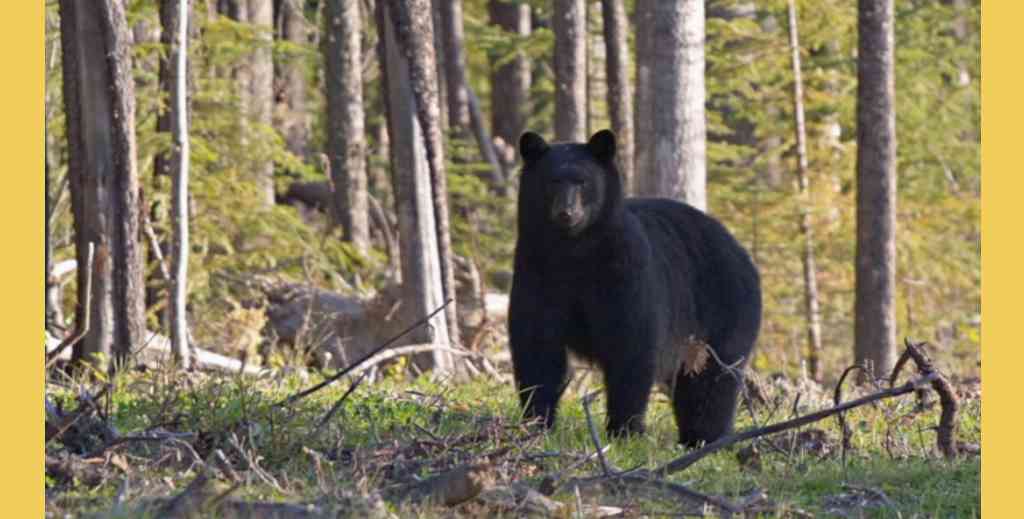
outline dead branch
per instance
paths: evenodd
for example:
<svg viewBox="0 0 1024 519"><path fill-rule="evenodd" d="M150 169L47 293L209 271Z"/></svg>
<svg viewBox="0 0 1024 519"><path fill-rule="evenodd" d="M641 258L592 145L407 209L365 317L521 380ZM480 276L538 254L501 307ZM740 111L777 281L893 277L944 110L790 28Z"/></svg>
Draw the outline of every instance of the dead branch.
<svg viewBox="0 0 1024 519"><path fill-rule="evenodd" d="M589 432L591 439L594 444L596 454L600 462L605 477L610 477L613 472L607 460L604 455L604 449L601 445L591 414L589 405L596 395L596 391L586 395L581 399L584 410Z"/></svg>
<svg viewBox="0 0 1024 519"><path fill-rule="evenodd" d="M96 401L104 396L111 388L111 384L107 384L94 396L86 392L78 396L78 402L79 404L75 411L67 415L59 416L57 412L51 413L47 413L47 423L45 423L45 438L44 443L54 440L61 439L64 434L76 423L81 419L98 411L99 410Z"/></svg>
<svg viewBox="0 0 1024 519"><path fill-rule="evenodd" d="M847 452L850 448L850 440L852 433L845 419L845 413L838 413L837 418L840 425L842 435L841 452L841 457L845 467L846 456ZM853 371L857 370L866 375L867 373L862 365L852 365L844 370L835 387L834 392L834 405L838 406L840 404L843 384L848 375Z"/></svg>
<svg viewBox="0 0 1024 519"><path fill-rule="evenodd" d="M365 379L369 372L364 371L362 375L353 382L348 389L321 419L310 433L306 443L315 438L326 424L341 407L346 400Z"/></svg>
<svg viewBox="0 0 1024 519"><path fill-rule="evenodd" d="M47 354L47 361L45 365L45 369L49 369L63 351L77 343L88 333L90 328L92 280L94 257L94 245L91 241L88 245L86 270L85 288L84 292L85 296L83 315L83 321L77 333L73 336L66 339L55 349Z"/></svg>
<svg viewBox="0 0 1024 519"><path fill-rule="evenodd" d="M959 406L958 400L949 382L942 374L935 370L931 360L923 350L924 342L913 344L908 337L905 341L906 349L896 364L890 377L890 386L894 383L908 358L913 360L922 375L931 377L931 387L939 394L941 410L940 420L937 429L937 446L947 459L953 459L958 453L956 438L956 416Z"/></svg>
<svg viewBox="0 0 1024 519"><path fill-rule="evenodd" d="M459 348L453 348L446 346L427 343L421 343L399 347L380 352L367 359L360 365L350 371L350 375L356 375L364 372L379 364L394 358L404 356L427 352L440 351L450 353L455 355L477 357L482 355Z"/></svg>
<svg viewBox="0 0 1024 519"><path fill-rule="evenodd" d="M71 454L66 454L62 457L45 455L45 473L61 481L77 481L89 487L97 486L105 480L106 476L101 465Z"/></svg>
<svg viewBox="0 0 1024 519"><path fill-rule="evenodd" d="M725 436L701 448L691 452L654 469L653 474L663 476L684 470L698 461L711 454L738 442L772 434L806 425L848 410L881 400L912 392L937 378L937 374L933 372L908 382L900 386L879 391L834 407L809 414L790 420Z"/></svg>
<svg viewBox="0 0 1024 519"><path fill-rule="evenodd" d="M475 497L494 483L493 467L489 464L461 466L409 486L403 486L392 489L390 493L393 500L400 501L430 502L452 507Z"/></svg>
<svg viewBox="0 0 1024 519"><path fill-rule="evenodd" d="M452 303L454 299L448 299L446 302L426 316L417 321L381 345L361 357L345 368L318 384L312 387L294 394L283 400L275 404L276 407L292 404L305 397L331 384L352 371L377 354L383 351L395 342L428 321L435 315L439 313Z"/></svg>
<svg viewBox="0 0 1024 519"><path fill-rule="evenodd" d="M201 511L207 501L213 497L211 481L205 470L201 470L199 474L189 483L183 491L165 502L158 509L156 515L160 517L189 517Z"/></svg>
<svg viewBox="0 0 1024 519"><path fill-rule="evenodd" d="M567 473L578 468L601 454L607 453L610 449L610 445L605 445L601 450L586 454L580 459L574 462L564 469L554 474L547 475L542 479L538 489L543 495L550 496L554 494L560 486L559 482Z"/></svg>

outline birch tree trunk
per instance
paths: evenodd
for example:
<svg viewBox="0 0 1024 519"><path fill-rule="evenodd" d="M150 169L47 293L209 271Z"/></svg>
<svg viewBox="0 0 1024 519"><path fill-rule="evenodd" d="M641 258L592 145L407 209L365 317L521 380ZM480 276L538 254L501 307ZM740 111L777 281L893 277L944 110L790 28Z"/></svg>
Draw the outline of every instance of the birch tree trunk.
<svg viewBox="0 0 1024 519"><path fill-rule="evenodd" d="M97 354L116 361L126 360L131 348L140 344L145 330L142 250L139 243L139 186L137 173L134 110L135 103L128 30L121 0L102 0L86 6L74 0L62 0L60 4L65 108L67 123L70 186L75 233L76 258L78 262L78 295L77 322L81 326L89 312L89 333L73 348L72 361L98 362ZM91 294L86 294L89 244L96 246Z"/></svg>
<svg viewBox="0 0 1024 519"><path fill-rule="evenodd" d="M410 321L424 317L442 304L445 299L441 259L431 181L431 167L424 130L417 114L418 107L413 86L413 69L397 38L403 24L395 20L394 7L386 0L377 0L377 22L384 47L383 77L386 91L389 141L396 207L398 215L405 319ZM410 333L408 341L444 345L450 343L448 314L444 311L434 316L427 326ZM413 359L420 368L447 372L453 368L451 356L443 351L418 356ZM411 8L422 9L417 15L429 17L429 4L421 0ZM409 30L407 18L405 29Z"/></svg>
<svg viewBox="0 0 1024 519"><path fill-rule="evenodd" d="M857 189L857 226L855 301L855 359L858 364L869 364L875 377L887 377L893 366L896 346L895 313L896 145L894 78L894 55L893 0L858 0Z"/></svg>
<svg viewBox="0 0 1024 519"><path fill-rule="evenodd" d="M653 13L652 52L651 90L650 94L653 147L649 169L655 180L656 195L683 201L701 210L706 210L706 143L704 61L704 5L702 0L681 0L677 2L656 2Z"/></svg>
<svg viewBox="0 0 1024 519"><path fill-rule="evenodd" d="M189 369L192 364L190 350L186 308L188 279L189 239L189 187L190 145L189 140L188 80L188 42L189 0L178 0L174 3L178 9L175 44L171 50L171 57L175 62L175 86L173 101L175 118L173 122L174 146L172 153L173 161L176 165L172 181L173 243L171 255L173 263L170 312L170 332L172 355L180 368Z"/></svg>
<svg viewBox="0 0 1024 519"><path fill-rule="evenodd" d="M787 5L788 12L789 40L791 52L791 63L794 80L793 95L796 140L797 144L797 172L799 204L799 226L803 239L804 248L802 258L804 282L805 317L807 325L808 351L807 356L809 377L817 381L821 381L821 330L813 235L810 212L812 204L809 187L805 116L803 102L803 88L797 18L795 0L788 0Z"/></svg>
<svg viewBox="0 0 1024 519"><path fill-rule="evenodd" d="M616 161L619 172L622 177L625 194L633 194L634 170L633 97L629 77L629 50L627 39L629 29L622 0L602 0L603 28L606 52L606 64L607 100L612 129L616 135Z"/></svg>
<svg viewBox="0 0 1024 519"><path fill-rule="evenodd" d="M344 237L364 254L370 248L368 190L365 154L365 115L363 105L361 36L362 24L359 2L343 0L327 0L324 11L325 25L322 45L325 67L325 82L328 118L327 152L334 189L333 204L335 217L344 230Z"/></svg>
<svg viewBox="0 0 1024 519"><path fill-rule="evenodd" d="M552 18L552 24L555 37L554 54L555 89L555 138L559 141L585 142L587 138L586 133L586 17L586 6L584 0L555 0Z"/></svg>

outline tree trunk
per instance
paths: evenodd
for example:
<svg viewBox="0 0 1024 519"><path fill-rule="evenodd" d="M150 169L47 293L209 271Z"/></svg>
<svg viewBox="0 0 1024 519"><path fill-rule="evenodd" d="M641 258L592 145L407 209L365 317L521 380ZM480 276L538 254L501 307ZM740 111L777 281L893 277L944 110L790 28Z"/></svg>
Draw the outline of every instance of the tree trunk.
<svg viewBox="0 0 1024 519"><path fill-rule="evenodd" d="M633 193L639 196L651 196L656 195L655 176L651 168L651 157L654 141L652 114L653 105L651 101L651 81L653 53L652 32L655 0L636 0L635 19L636 72L635 87L636 104L634 114L634 164Z"/></svg>
<svg viewBox="0 0 1024 519"><path fill-rule="evenodd" d="M119 0L105 0L86 7L73 0L62 0L60 4L65 103L71 187L77 262L84 267L88 264L87 252L91 243L96 245L91 294L86 294L87 267L78 268L78 295L77 322L81 326L88 311L90 327L83 340L74 346L73 360L95 362L97 354L120 361L126 360L131 348L142 342L145 329L141 246L139 242L139 188L136 163L133 78L124 5Z"/></svg>
<svg viewBox="0 0 1024 519"><path fill-rule="evenodd" d="M655 4L652 32L653 43L652 62L658 65L651 70L651 113L653 146L649 170L656 180L656 195L681 200L701 210L706 210L706 142L704 64L704 6L702 0L682 0L678 2L659 2Z"/></svg>
<svg viewBox="0 0 1024 519"><path fill-rule="evenodd" d="M462 4L462 0L441 0L440 5L442 28L439 32L442 34L444 54L444 74L446 78L446 98L449 127L460 135L464 135L470 127L469 99L466 87L466 81Z"/></svg>
<svg viewBox="0 0 1024 519"><path fill-rule="evenodd" d="M399 4L397 14L389 1L377 0L377 22L384 46L384 81L386 93L391 161L399 226L405 318L406 322L422 318L444 303L445 299L441 259L431 181L431 159L428 154L425 131L417 114L419 105L416 100L412 76L434 68L421 62L415 70L400 45L397 33L412 31L409 14L414 14L422 24L422 17L429 17L429 4L421 0L404 10ZM410 334L407 341L440 344L449 343L448 331L455 326L449 325L447 312L436 314L430 321L430 325ZM453 366L451 356L445 353L435 352L418 356L413 360L422 368L448 372ZM402 23L401 14L407 15Z"/></svg>
<svg viewBox="0 0 1024 519"><path fill-rule="evenodd" d="M273 87L273 62L272 58L273 10L272 0L248 0L248 21L258 32L257 41L250 60L249 115L252 122L265 128L270 128L272 124L274 98ZM270 157L263 157L254 165L257 184L267 207L273 206L275 197L274 178L274 165Z"/></svg>
<svg viewBox="0 0 1024 519"><path fill-rule="evenodd" d="M606 62L607 100L612 129L616 135L616 163L623 180L624 191L627 195L633 193L634 165L633 102L632 91L629 79L629 50L627 39L629 29L622 0L602 0L603 27L606 53Z"/></svg>
<svg viewBox="0 0 1024 519"><path fill-rule="evenodd" d="M436 62L432 21L429 0L418 0L408 3L398 0L391 0L390 11L397 41L408 61L410 83L415 103L417 119L422 129L430 176L435 217L438 249L440 257L441 277L445 300L452 300L445 311L449 328L448 335L452 345L460 345L460 335L457 323L457 305L454 280L453 255L451 243L442 129L440 123L440 107L437 96Z"/></svg>
<svg viewBox="0 0 1024 519"><path fill-rule="evenodd" d="M531 81L530 64L526 56L520 53L512 62L497 67L492 58L491 67L491 125L493 137L502 141L505 146L515 147L521 134L525 131L528 111L530 105L529 92ZM490 22L503 30L516 36L522 37L530 34L532 25L529 5L512 3L499 0L489 0L488 9ZM509 157L500 157L506 170L510 170L516 159L516 153Z"/></svg>
<svg viewBox="0 0 1024 519"><path fill-rule="evenodd" d="M491 183L493 189L501 191L504 185L504 166L498 162L489 134L484 126L478 106L474 106L475 99L470 91L466 74L462 4L462 0L440 0L441 28L445 58L443 63L446 91L447 122L453 136L460 138L467 138L471 132L476 139L482 158L492 166Z"/></svg>
<svg viewBox="0 0 1024 519"><path fill-rule="evenodd" d="M433 46L435 58L434 62L436 83L435 87L438 106L438 123L441 128L442 136L446 135L449 129L449 125L447 109L448 103L447 99L448 91L446 72L446 64L447 58L445 54L443 21L442 14L442 4L448 0L430 0L430 17L433 30Z"/></svg>
<svg viewBox="0 0 1024 519"><path fill-rule="evenodd" d="M188 276L189 240L189 172L190 160L188 92L188 62L187 58L188 42L189 0L164 1L164 3L176 3L178 10L175 45L171 48L170 57L176 62L173 98L175 119L173 123L174 145L172 156L176 166L172 182L173 240L172 256L174 269L172 276L170 315L170 333L172 353L177 365L188 370L192 364L186 313Z"/></svg>
<svg viewBox="0 0 1024 519"><path fill-rule="evenodd" d="M365 117L363 105L361 35L362 29L360 2L343 0L327 0L324 13L325 23L323 45L328 122L327 148L334 189L334 215L343 228L346 240L351 241L360 252L366 253L370 248L368 193L365 154Z"/></svg>
<svg viewBox="0 0 1024 519"><path fill-rule="evenodd" d="M895 293L896 163L896 133L894 99L894 59L893 0L858 0L857 194L857 222L855 316L855 362L870 364L875 377L887 377L893 365L896 343L894 307Z"/></svg>
<svg viewBox="0 0 1024 519"><path fill-rule="evenodd" d="M160 31L160 43L164 51L160 56L158 67L158 83L163 102L157 115L156 124L157 132L172 135L173 124L177 117L175 112L176 82L174 48L179 22L179 7L176 0L161 0L159 5ZM170 183L176 168L173 148L154 155L152 183L148 186L152 193L162 193L170 189ZM154 197L148 197L146 210L149 214L149 223L157 237L156 244L166 249L167 243L167 226L168 208ZM166 303L169 289L158 268L149 268L150 276L146 281L146 309L152 309ZM157 265L163 251L156 251L152 245L148 250L147 265ZM166 312L160 315L161 325L165 324Z"/></svg>
<svg viewBox="0 0 1024 519"><path fill-rule="evenodd" d="M808 369L810 377L817 381L821 381L821 331L813 236L810 213L812 204L809 187L805 120L804 113L801 63L795 0L788 0L789 39L791 50L791 62L794 79L793 94L796 138L797 144L797 175L799 194L799 227L804 239L804 248L802 258L803 268L805 309L808 337Z"/></svg>
<svg viewBox="0 0 1024 519"><path fill-rule="evenodd" d="M604 50L601 40L602 36L596 27L601 18L600 9L600 3L592 3L584 0L584 33L585 95L584 99L585 113L584 135L591 136L598 124L597 101L600 97L607 97L607 86L600 76L600 64L604 59Z"/></svg>
<svg viewBox="0 0 1024 519"><path fill-rule="evenodd" d="M555 138L560 141L583 142L587 141L586 130L586 63L585 58L586 12L584 0L555 0L552 17L552 24L555 37L554 52L555 94Z"/></svg>
<svg viewBox="0 0 1024 519"><path fill-rule="evenodd" d="M244 150L250 147L251 140L248 135L252 132L250 122L252 110L252 97L251 93L252 75L251 59L246 62L238 65L232 70L238 99L239 130L237 138L239 147ZM250 23L248 0L219 0L219 7L228 17L237 22L244 23ZM253 176L254 180L260 185L258 176ZM256 163L248 163L247 167L254 167Z"/></svg>
<svg viewBox="0 0 1024 519"><path fill-rule="evenodd" d="M311 117L307 103L306 59L291 58L279 62L277 68L281 78L282 98L279 113L280 121L277 127L281 128L286 145L290 152L307 161L311 160L310 140L311 136ZM308 23L302 10L302 0L280 0L280 38L297 46L308 46L309 34Z"/></svg>

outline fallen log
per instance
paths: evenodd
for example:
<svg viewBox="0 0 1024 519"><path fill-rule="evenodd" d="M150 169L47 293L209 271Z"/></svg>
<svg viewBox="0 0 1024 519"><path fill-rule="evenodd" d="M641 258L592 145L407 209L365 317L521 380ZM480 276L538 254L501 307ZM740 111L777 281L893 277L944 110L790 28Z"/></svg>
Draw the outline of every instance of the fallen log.
<svg viewBox="0 0 1024 519"><path fill-rule="evenodd" d="M241 372L248 375L263 375L268 374L269 370L252 365L246 364L236 359L221 355L200 347L195 347L196 367L206 370L237 373ZM172 356L169 337L152 332L147 332L147 339L144 344L139 347L134 356L138 363L150 367L164 366L172 362ZM46 333L45 341L47 353L55 351L60 345L62 341ZM57 355L56 359L64 361L71 361L71 349L66 349Z"/></svg>

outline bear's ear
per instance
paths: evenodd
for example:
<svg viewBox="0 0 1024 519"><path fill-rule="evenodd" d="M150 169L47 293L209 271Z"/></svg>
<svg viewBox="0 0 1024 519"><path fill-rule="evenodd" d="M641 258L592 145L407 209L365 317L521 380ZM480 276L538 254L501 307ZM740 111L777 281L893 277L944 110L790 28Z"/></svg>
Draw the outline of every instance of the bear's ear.
<svg viewBox="0 0 1024 519"><path fill-rule="evenodd" d="M608 161L614 158L616 150L615 135L611 130L605 129L597 132L589 139L586 146L589 152L597 158L604 161Z"/></svg>
<svg viewBox="0 0 1024 519"><path fill-rule="evenodd" d="M530 163L535 161L541 157L549 148L548 143L539 135L533 132L528 131L521 135L519 142L519 147L520 153L525 162Z"/></svg>

